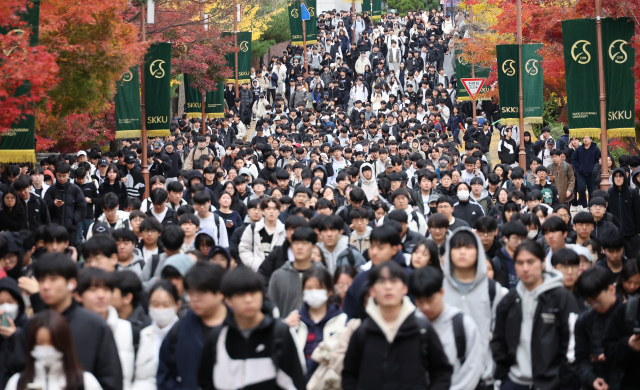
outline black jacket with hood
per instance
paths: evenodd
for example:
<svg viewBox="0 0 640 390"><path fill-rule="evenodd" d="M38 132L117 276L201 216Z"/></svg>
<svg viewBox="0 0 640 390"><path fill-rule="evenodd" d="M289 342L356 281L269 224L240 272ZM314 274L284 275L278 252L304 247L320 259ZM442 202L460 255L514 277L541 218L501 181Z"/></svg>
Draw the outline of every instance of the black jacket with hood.
<svg viewBox="0 0 640 390"><path fill-rule="evenodd" d="M84 220L87 210L87 204L82 190L76 185L68 181L64 185L57 182L49 188L45 194L45 201L49 208L51 218L51 222L64 226L68 231L77 231L79 223ZM63 200L64 204L59 207L55 205L55 200Z"/></svg>
<svg viewBox="0 0 640 390"><path fill-rule="evenodd" d="M495 379L504 380L510 373L511 367L523 363L517 361L517 353L521 339L521 329L523 325L523 300L535 300L535 311L533 315L529 339L531 355L528 360L531 365L533 388L543 390L573 388L576 379L568 360L573 358L575 342L573 333L574 325L579 313L579 309L574 295L562 286L562 274L555 269L549 272L543 272L544 282L530 293L521 282L502 299L497 308L495 326L490 344L496 366Z"/></svg>
<svg viewBox="0 0 640 390"><path fill-rule="evenodd" d="M19 307L17 318L14 321L17 328L14 334L8 338L0 337L0 386L4 387L11 376L23 369L27 361L26 340L25 332L29 330L21 328L27 321L25 313L25 306L20 289L16 281L10 277L5 277L0 280L0 291L8 291L17 302Z"/></svg>
<svg viewBox="0 0 640 390"><path fill-rule="evenodd" d="M611 214L619 219L621 223L620 231L622 232L623 236L628 237L640 234L640 195L637 190L632 190L627 184L626 179L621 188L613 184L608 191L609 195L608 210ZM615 168L612 173L614 176L618 171L624 175L624 169L620 168Z"/></svg>

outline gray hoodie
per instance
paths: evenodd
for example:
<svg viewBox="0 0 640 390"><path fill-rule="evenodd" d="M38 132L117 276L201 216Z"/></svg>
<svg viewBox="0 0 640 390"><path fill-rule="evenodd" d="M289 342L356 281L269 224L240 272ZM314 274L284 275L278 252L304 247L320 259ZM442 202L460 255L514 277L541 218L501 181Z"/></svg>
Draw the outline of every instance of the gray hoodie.
<svg viewBox="0 0 640 390"><path fill-rule="evenodd" d="M515 383L528 386L533 384L532 361L531 362L532 353L531 348L533 327L538 301L538 297L545 292L557 288L563 288L563 275L559 270L551 269L552 270L543 272L543 283L531 291L528 290L520 280L515 287L521 301L522 319L519 342L516 353L516 361L510 368L508 376Z"/></svg>
<svg viewBox="0 0 640 390"><path fill-rule="evenodd" d="M325 248L324 243L318 243L317 245L324 257L327 267L332 274L338 266L349 264L347 254L345 251L349 246L349 237L343 236L340 237L335 249L331 252ZM357 249L352 249L352 255L353 253L355 263L354 268L358 269L358 268L367 262Z"/></svg>
<svg viewBox="0 0 640 390"><path fill-rule="evenodd" d="M477 198L476 198L471 191L470 196L470 198L480 205L483 209L484 210L484 214L487 215L489 211L492 206L492 201L487 190L483 189L479 197Z"/></svg>
<svg viewBox="0 0 640 390"><path fill-rule="evenodd" d="M275 303L279 311L282 318L286 318L293 310L299 310L302 304L302 275L304 274L293 267L293 262L289 261L273 273L270 279L268 289L268 294ZM312 262L311 269L324 267L321 263Z"/></svg>
<svg viewBox="0 0 640 390"><path fill-rule="evenodd" d="M445 353L454 370L451 379L451 385L450 390L471 390L476 388L483 373L484 369L483 357L485 352L482 348L482 344L477 326L471 317L463 314L463 322L466 344L466 350L464 364L461 364L458 355L452 321L454 316L461 312L458 308L445 304L444 309L438 317L431 323L436 331L441 342Z"/></svg>
<svg viewBox="0 0 640 390"><path fill-rule="evenodd" d="M375 195L379 195L378 187L374 173L375 173L371 164L369 163L363 163L360 168L360 173L361 189L365 192L368 201L372 201ZM371 169L372 175L370 180L365 179L362 173L364 167L368 167Z"/></svg>
<svg viewBox="0 0 640 390"><path fill-rule="evenodd" d="M470 227L460 227L445 241L445 253L442 259L444 277L444 302L459 309L466 315L471 317L477 325L484 353L482 359L485 363L482 379L487 383L492 383L495 365L489 345L495 318L495 310L504 294L501 285L496 281L496 294L492 305L489 294L489 283L487 275L486 257L480 237L475 234ZM454 277L450 259L450 242L453 237L463 231L474 233L478 250L478 256L476 277L467 291L463 293L457 281Z"/></svg>

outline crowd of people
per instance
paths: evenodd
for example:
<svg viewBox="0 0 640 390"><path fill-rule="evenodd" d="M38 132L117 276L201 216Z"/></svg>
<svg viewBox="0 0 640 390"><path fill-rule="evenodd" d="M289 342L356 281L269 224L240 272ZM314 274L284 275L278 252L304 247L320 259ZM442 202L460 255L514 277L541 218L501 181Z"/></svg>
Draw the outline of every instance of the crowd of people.
<svg viewBox="0 0 640 390"><path fill-rule="evenodd" d="M553 139L546 127L536 142L524 131L527 167L517 166L520 133L517 127L495 125L489 102L477 112L477 126L455 102L455 76L444 75L443 64L452 36L467 34L464 19L420 10L406 15L388 14L375 24L369 16L329 11L318 16L319 49L310 49L308 76L295 47L252 76L252 87L225 91L229 105L225 118L213 120L174 118L170 135L148 141L149 189L142 173L142 147L138 139L125 139L117 152L104 151L97 145L73 154L53 154L36 164L7 165L0 186L0 386L9 389L165 390L186 389L436 389L441 390L632 389L640 382L640 245L640 157L609 158L611 189L599 190L600 151L590 137ZM499 139L499 160L492 163L489 148L494 131Z"/></svg>

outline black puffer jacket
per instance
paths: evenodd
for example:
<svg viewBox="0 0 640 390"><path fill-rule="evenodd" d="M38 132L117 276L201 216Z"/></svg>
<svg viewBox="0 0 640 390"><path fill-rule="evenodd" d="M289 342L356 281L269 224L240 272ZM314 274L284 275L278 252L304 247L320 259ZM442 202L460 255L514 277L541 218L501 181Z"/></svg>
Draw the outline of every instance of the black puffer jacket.
<svg viewBox="0 0 640 390"><path fill-rule="evenodd" d="M48 189L45 195L45 201L49 208L52 223L60 224L71 231L76 231L80 222L84 220L87 210L87 204L82 190L76 185L68 181L64 185L57 182ZM55 200L63 200L64 204L59 207L55 205Z"/></svg>
<svg viewBox="0 0 640 390"><path fill-rule="evenodd" d="M609 195L608 211L614 216L618 218L621 222L620 230L625 237L628 237L640 234L640 194L636 191L629 188L625 181L621 188L617 187L614 183L608 191ZM615 168L612 174L614 175L618 172L624 173L623 168Z"/></svg>

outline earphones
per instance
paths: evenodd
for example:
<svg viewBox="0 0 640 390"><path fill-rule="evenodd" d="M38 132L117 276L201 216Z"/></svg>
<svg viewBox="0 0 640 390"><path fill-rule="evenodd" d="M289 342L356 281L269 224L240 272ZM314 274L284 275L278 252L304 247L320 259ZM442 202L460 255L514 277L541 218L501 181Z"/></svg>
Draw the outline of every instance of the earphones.
<svg viewBox="0 0 640 390"><path fill-rule="evenodd" d="M75 285L73 283L69 282L67 286L67 290L71 292L74 291L75 287Z"/></svg>

